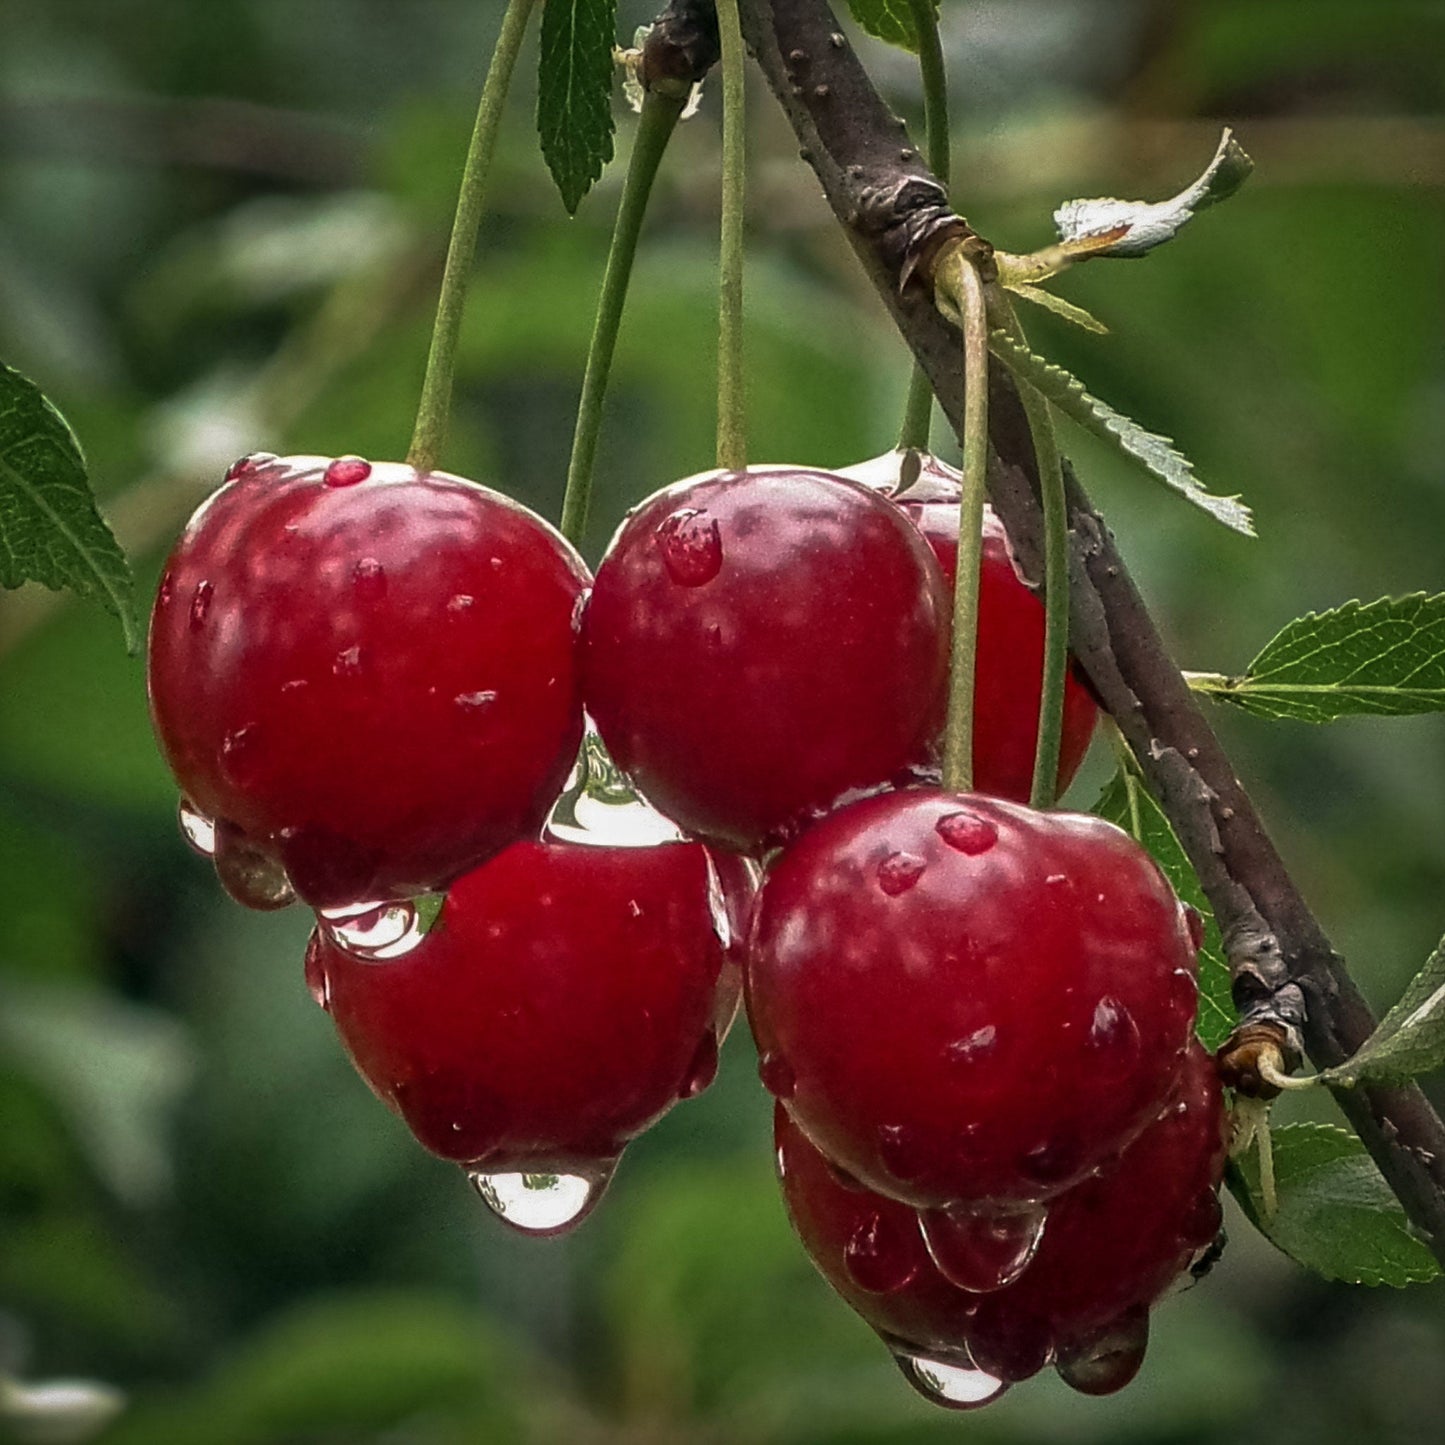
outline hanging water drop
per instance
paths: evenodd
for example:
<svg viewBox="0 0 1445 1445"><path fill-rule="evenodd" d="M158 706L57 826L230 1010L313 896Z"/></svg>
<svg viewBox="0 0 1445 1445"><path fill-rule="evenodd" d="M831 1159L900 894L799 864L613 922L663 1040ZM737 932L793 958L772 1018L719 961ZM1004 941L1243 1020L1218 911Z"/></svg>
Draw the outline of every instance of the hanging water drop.
<svg viewBox="0 0 1445 1445"><path fill-rule="evenodd" d="M941 1359L899 1348L893 1355L908 1384L932 1403L948 1408L963 1410L981 1408L1002 1396L1009 1387L1007 1383L988 1373L966 1364Z"/></svg>
<svg viewBox="0 0 1445 1445"><path fill-rule="evenodd" d="M611 1179L617 1160L602 1161L584 1173L500 1172L468 1170L468 1178L482 1200L502 1221L522 1233L542 1237L562 1234L579 1225L599 1202Z"/></svg>
<svg viewBox="0 0 1445 1445"><path fill-rule="evenodd" d="M329 984L324 967L324 944L321 931L314 928L308 940L303 960L304 978L308 991L316 1004L324 1011L329 1012Z"/></svg>
<svg viewBox="0 0 1445 1445"><path fill-rule="evenodd" d="M685 841L681 831L635 792L609 755L589 718L577 760L568 782L543 828L544 841L616 847L649 847L664 843Z"/></svg>
<svg viewBox="0 0 1445 1445"><path fill-rule="evenodd" d="M673 580L684 586L700 586L712 580L720 571L722 559L722 547L717 521L700 509L683 508L671 514L659 525L655 536L665 567Z"/></svg>
<svg viewBox="0 0 1445 1445"><path fill-rule="evenodd" d="M417 908L410 900L387 902L366 902L339 909L321 910L319 916L322 927L332 942L349 953L365 961L389 961L406 955L419 945L425 935L425 928Z"/></svg>
<svg viewBox="0 0 1445 1445"><path fill-rule="evenodd" d="M918 1212L924 1241L935 1264L947 1280L958 1288L975 1293L991 1293L1017 1281L1034 1258L1042 1238L1047 1215L1046 1207L1032 1206L1006 1212L975 1212L952 1209L932 1209Z"/></svg>
<svg viewBox="0 0 1445 1445"><path fill-rule="evenodd" d="M215 853L216 831L214 822L195 807L187 797L180 798L178 809L178 822L183 838L194 851L205 857L210 857Z"/></svg>
<svg viewBox="0 0 1445 1445"><path fill-rule="evenodd" d="M1125 1314L1087 1341L1061 1350L1055 1368L1061 1379L1074 1390L1092 1396L1101 1396L1116 1392L1132 1381L1139 1371L1147 1350L1149 1334L1149 1315L1146 1307L1140 1307Z"/></svg>
<svg viewBox="0 0 1445 1445"><path fill-rule="evenodd" d="M707 875L707 902L713 930L721 948L725 951L733 947L734 939L731 921L728 910L726 894L718 871L710 855L705 855Z"/></svg>

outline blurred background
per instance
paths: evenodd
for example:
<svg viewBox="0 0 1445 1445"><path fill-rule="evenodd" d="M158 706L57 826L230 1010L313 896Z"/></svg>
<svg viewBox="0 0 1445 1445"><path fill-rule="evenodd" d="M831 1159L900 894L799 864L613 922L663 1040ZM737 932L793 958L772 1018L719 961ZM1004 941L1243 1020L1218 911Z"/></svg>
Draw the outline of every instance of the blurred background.
<svg viewBox="0 0 1445 1445"><path fill-rule="evenodd" d="M29 589L0 599L0 1372L102 1381L128 1398L104 1445L438 1445L482 1441L879 1445L947 1441L1432 1441L1445 1408L1445 1289L1357 1291L1308 1279L1234 1217L1230 1251L1208 1282L1160 1308L1144 1376L1120 1397L1092 1402L1042 1377L978 1416L950 1417L914 1398L866 1328L830 1296L791 1237L771 1177L769 1114L744 1026L733 1031L717 1084L634 1145L603 1208L572 1238L528 1242L488 1216L457 1171L425 1156L356 1078L301 980L306 915L251 916L229 903L175 830L175 794L148 733L141 660L125 656L113 621L68 599ZM1058 287L1114 327L1106 340L1029 316L1034 341L1148 426L1175 436L1210 485L1254 504L1260 541L1228 535L1072 433L1065 439L1187 668L1237 671L1288 618L1352 598L1445 588L1445 6L1438 0L945 0L958 202L981 232L1014 251L1047 242L1052 208L1074 195L1166 196L1198 174L1228 121L1259 164L1247 189L1146 262L1083 267ZM5 0L0 9L0 356L38 381L73 422L147 600L166 546L233 457L255 449L399 457L408 440L457 177L501 5L484 0ZM1220 714L1218 724L1305 889L1372 1000L1388 1005L1445 929L1445 718L1285 726ZM508 117L464 333L449 465L555 517L620 164L568 220L537 155L526 61ZM760 82L753 86L748 352L754 457L842 466L893 444L907 363ZM601 452L593 557L627 506L669 480L711 466L718 105L712 93L665 163L624 327ZM864 45L878 81L915 121L920 104L909 58ZM1099 748L1071 796L1088 807L1109 772ZM620 36L656 6L622 0Z"/></svg>

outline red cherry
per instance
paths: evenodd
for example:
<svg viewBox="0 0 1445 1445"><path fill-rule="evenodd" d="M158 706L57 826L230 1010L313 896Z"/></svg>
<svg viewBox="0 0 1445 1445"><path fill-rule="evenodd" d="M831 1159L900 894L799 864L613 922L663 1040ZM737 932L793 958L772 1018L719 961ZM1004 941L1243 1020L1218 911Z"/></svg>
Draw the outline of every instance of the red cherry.
<svg viewBox="0 0 1445 1445"><path fill-rule="evenodd" d="M1043 603L1021 580L1002 523L990 506L984 513L975 689L974 784L977 791L1024 802L1029 801L1037 740L1045 623ZM936 459L925 455L919 478L895 501L916 524L936 555L951 591L956 574L960 486L959 474ZM1066 678L1057 789L1060 794L1071 782L1087 752L1098 710L1077 669L1072 666Z"/></svg>
<svg viewBox="0 0 1445 1445"><path fill-rule="evenodd" d="M934 757L944 701L947 600L936 563L914 527L885 499L856 483L815 471L782 468L691 477L653 496L628 516L598 569L583 625L584 691L589 709L613 758L652 803L690 832L748 851L776 838L852 791L876 788Z"/></svg>
<svg viewBox="0 0 1445 1445"><path fill-rule="evenodd" d="M862 799L815 825L775 862L757 901L747 960L747 1005L769 1083L814 1143L868 1187L920 1207L1007 1210L1056 1196L1118 1152L1154 1116L1176 1077L1196 1013L1195 952L1182 909L1156 864L1125 833L1095 816L1040 812L979 795L920 789Z"/></svg>
<svg viewBox="0 0 1445 1445"><path fill-rule="evenodd" d="M895 1200L840 1183L835 1169L778 1104L774 1112L778 1170L789 1217L815 1265L844 1300L883 1337L900 1360L933 1369L905 1368L911 1382L936 1398L927 1381L962 1370L980 1394L996 1399L980 1386L988 1378L1002 1386L1028 1377L1053 1358L1064 1380L1087 1393L1107 1393L1127 1383L1137 1371L1147 1342L1148 1308L1215 1237L1219 1224L1217 1189L1224 1163L1224 1115L1219 1085L1209 1054L1193 1043L1172 1101L1119 1158L1053 1202L1038 1251L1017 1282L992 1294L971 1294L950 1285L923 1247L915 1211Z"/></svg>
<svg viewBox="0 0 1445 1445"><path fill-rule="evenodd" d="M570 546L542 520L499 494L445 473L419 475L403 464L258 455L233 468L233 478L196 511L168 561L151 622L149 681L154 728L193 813L217 826L219 837L244 838L248 865L226 884L244 900L259 859L270 859L308 903L327 908L435 889L540 825L575 755L581 728L574 631L588 574ZM256 895L275 900L279 884Z"/></svg>
<svg viewBox="0 0 1445 1445"><path fill-rule="evenodd" d="M681 1098L701 1091L715 1067L717 1036L730 1014L718 877L702 844L674 843L635 848L523 841L456 882L432 930L401 955L379 963L323 934L308 953L308 976L313 992L319 988L349 1054L378 1095L401 1114L423 1147L470 1169L484 1193L501 1176L603 1181L624 1145ZM490 1201L506 1217L504 1198Z"/></svg>

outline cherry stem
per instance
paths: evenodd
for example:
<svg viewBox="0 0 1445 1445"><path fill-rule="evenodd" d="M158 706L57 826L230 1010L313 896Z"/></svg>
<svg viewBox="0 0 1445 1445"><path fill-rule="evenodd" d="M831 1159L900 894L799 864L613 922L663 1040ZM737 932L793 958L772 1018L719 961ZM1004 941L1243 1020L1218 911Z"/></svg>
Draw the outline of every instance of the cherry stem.
<svg viewBox="0 0 1445 1445"><path fill-rule="evenodd" d="M434 469L445 440L452 394L455 353L483 207L484 194L506 96L526 27L536 0L509 0L482 90L476 120L465 162L443 276L418 411L407 460L421 474Z"/></svg>
<svg viewBox="0 0 1445 1445"><path fill-rule="evenodd" d="M716 8L719 29L723 94L721 232L720 236L717 458L718 468L740 472L746 465L745 407L742 334L745 176L745 103L744 54L737 0L718 0Z"/></svg>
<svg viewBox="0 0 1445 1445"><path fill-rule="evenodd" d="M962 435L962 491L954 598L949 700L942 768L942 786L952 791L971 791L973 781L973 722L983 519L988 451L988 330L986 297L983 282L974 264L960 253L957 258L955 298L963 331L965 396Z"/></svg>
<svg viewBox="0 0 1445 1445"><path fill-rule="evenodd" d="M642 224L659 165L687 99L687 93L673 94L651 88L645 94L611 240L583 380L559 528L568 539L579 546L587 525L592 480L605 396Z"/></svg>
<svg viewBox="0 0 1445 1445"><path fill-rule="evenodd" d="M909 0L919 44L919 62L924 104L925 150L931 172L946 186L951 169L950 137L945 64L938 30L935 0ZM923 369L915 363L912 370L898 443L900 449L928 451L934 402L932 387Z"/></svg>
<svg viewBox="0 0 1445 1445"><path fill-rule="evenodd" d="M1040 482L1040 503L1044 526L1044 581L1045 635L1037 740L1030 801L1033 808L1050 808L1056 803L1065 693L1068 671L1069 598L1068 515L1062 468L1050 403L1023 379L1016 376L1017 390L1030 430ZM1018 343L1027 345L1024 331L1006 297L999 291L995 304L995 319Z"/></svg>

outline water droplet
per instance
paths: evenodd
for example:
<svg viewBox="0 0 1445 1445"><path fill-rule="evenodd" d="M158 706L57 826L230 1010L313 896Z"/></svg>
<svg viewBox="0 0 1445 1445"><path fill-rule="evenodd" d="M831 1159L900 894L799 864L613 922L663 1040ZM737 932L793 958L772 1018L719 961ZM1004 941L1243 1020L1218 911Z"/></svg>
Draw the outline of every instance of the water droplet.
<svg viewBox="0 0 1445 1445"><path fill-rule="evenodd" d="M453 617L462 617L473 608L475 601L473 596L466 594L454 594L446 604L446 612Z"/></svg>
<svg viewBox="0 0 1445 1445"><path fill-rule="evenodd" d="M935 830L947 845L969 856L981 855L993 847L998 838L998 827L992 820L971 812L961 810L943 815L935 822Z"/></svg>
<svg viewBox="0 0 1445 1445"><path fill-rule="evenodd" d="M722 546L717 522L704 511L685 508L673 513L660 524L655 535L666 569L674 581L686 586L700 586L712 580L719 572L722 560Z"/></svg>
<svg viewBox="0 0 1445 1445"><path fill-rule="evenodd" d="M242 457L231 464L225 473L223 480L229 482L279 459L276 454L262 451L258 451Z"/></svg>
<svg viewBox="0 0 1445 1445"><path fill-rule="evenodd" d="M1127 1008L1114 997L1106 995L1100 999L1094 1011L1087 1038L1091 1068L1103 1077L1119 1077L1132 1070L1140 1054L1141 1040L1138 1026Z"/></svg>
<svg viewBox="0 0 1445 1445"><path fill-rule="evenodd" d="M254 781L260 762L260 747L262 739L259 729L254 725L247 725L236 729L225 735L222 741L220 763L223 774L232 785L244 788Z"/></svg>
<svg viewBox="0 0 1445 1445"><path fill-rule="evenodd" d="M906 1234L880 1212L874 1211L860 1220L844 1247L844 1264L850 1276L859 1287L872 1293L888 1293L904 1288L916 1277L920 1262L916 1232L910 1228Z"/></svg>
<svg viewBox="0 0 1445 1445"><path fill-rule="evenodd" d="M159 584L157 598L158 606L163 607L168 606L172 599L174 588L173 575L171 570L167 569L163 575Z"/></svg>
<svg viewBox="0 0 1445 1445"><path fill-rule="evenodd" d="M970 1068L990 1063L997 1054L998 1046L997 1027L992 1024L988 1024L949 1044L945 1051L950 1063Z"/></svg>
<svg viewBox="0 0 1445 1445"><path fill-rule="evenodd" d="M675 824L649 805L633 789L607 753L599 735L588 720L576 766L543 828L543 840L615 847L649 847L664 843L684 841L684 836Z"/></svg>
<svg viewBox="0 0 1445 1445"><path fill-rule="evenodd" d="M325 485L332 487L344 487L354 485L365 480L372 472L371 462L351 454L333 460L327 467L324 474Z"/></svg>
<svg viewBox="0 0 1445 1445"><path fill-rule="evenodd" d="M1054 873L1046 876L1044 881L1046 885L1053 886L1063 885L1067 880L1067 875L1063 873Z"/></svg>
<svg viewBox="0 0 1445 1445"><path fill-rule="evenodd" d="M879 1158L885 1169L895 1178L906 1183L917 1179L924 1166L924 1161L917 1136L905 1126L900 1124L881 1125L878 1131L878 1148Z"/></svg>
<svg viewBox="0 0 1445 1445"><path fill-rule="evenodd" d="M894 1357L908 1383L920 1394L933 1403L947 1408L964 1410L981 1408L1002 1396L1009 1387L1005 1382L983 1371L965 1364L948 1361L903 1349L895 1351Z"/></svg>
<svg viewBox="0 0 1445 1445"><path fill-rule="evenodd" d="M1147 1307L1130 1311L1084 1343L1062 1349L1055 1367L1061 1379L1074 1390L1092 1396L1101 1396L1117 1392L1136 1377L1147 1351L1149 1332L1149 1319Z"/></svg>
<svg viewBox="0 0 1445 1445"><path fill-rule="evenodd" d="M261 848L237 827L223 823L216 829L214 867L219 880L230 897L245 907L260 911L274 911L295 902L295 894L284 867L276 857Z"/></svg>
<svg viewBox="0 0 1445 1445"><path fill-rule="evenodd" d="M412 902L404 900L388 902L365 902L343 908L320 910L319 917L322 926L332 942L352 955L366 961L388 961L404 956L417 947L426 934L418 910Z"/></svg>
<svg viewBox="0 0 1445 1445"><path fill-rule="evenodd" d="M522 1233L543 1237L564 1233L582 1222L600 1200L612 1177L616 1159L602 1161L584 1173L492 1172L476 1169L468 1170L468 1178L482 1200L501 1220Z"/></svg>
<svg viewBox="0 0 1445 1445"><path fill-rule="evenodd" d="M1036 1254L1046 1224L1047 1210L1039 1205L1006 1212L975 1212L954 1208L918 1211L924 1240L939 1271L956 1287L975 1293L990 1293L1008 1286L1020 1277Z"/></svg>
<svg viewBox="0 0 1445 1445"><path fill-rule="evenodd" d="M772 1096L782 1101L791 1097L796 1087L796 1076L794 1070L783 1055L777 1052L765 1052L759 1058L758 1071L761 1082Z"/></svg>
<svg viewBox="0 0 1445 1445"><path fill-rule="evenodd" d="M212 604L214 590L212 582L204 580L197 583L192 599L190 611L190 625L193 630L201 628L204 624Z"/></svg>
<svg viewBox="0 0 1445 1445"><path fill-rule="evenodd" d="M359 677L363 673L362 648L358 645L354 645L337 653L332 663L332 671L335 676L345 678Z"/></svg>
<svg viewBox="0 0 1445 1445"><path fill-rule="evenodd" d="M721 948L725 951L732 947L734 941L732 925L728 910L726 894L718 871L710 855L705 854L707 877L707 903L713 931Z"/></svg>
<svg viewBox="0 0 1445 1445"><path fill-rule="evenodd" d="M311 931L304 957L304 977L307 988L315 1003L324 1011L329 1011L329 985L324 966L324 943L320 928Z"/></svg>
<svg viewBox="0 0 1445 1445"><path fill-rule="evenodd" d="M878 864L876 875L880 889L888 896L898 896L912 888L922 876L927 866L925 859L903 851L897 851L889 855Z"/></svg>
<svg viewBox="0 0 1445 1445"><path fill-rule="evenodd" d="M384 568L381 562L374 558L364 557L355 564L352 574L352 578L357 597L364 601L377 601L383 599L387 590L387 580Z"/></svg>
<svg viewBox="0 0 1445 1445"><path fill-rule="evenodd" d="M1196 953L1202 948L1205 934L1205 927L1203 919L1198 910L1188 905L1183 905L1182 912L1186 928L1193 947Z"/></svg>
<svg viewBox="0 0 1445 1445"><path fill-rule="evenodd" d="M486 712L499 696L495 690L478 690L457 695L453 700L455 706L466 715L479 715Z"/></svg>
<svg viewBox="0 0 1445 1445"><path fill-rule="evenodd" d="M710 1028L702 1037L684 1075L684 1081L678 1093L680 1099L696 1098L711 1085L717 1075L719 1063L718 1038Z"/></svg>
<svg viewBox="0 0 1445 1445"><path fill-rule="evenodd" d="M215 852L216 831L214 822L199 811L189 799L182 796L178 808L178 824L183 837L189 846L200 855L210 858Z"/></svg>

